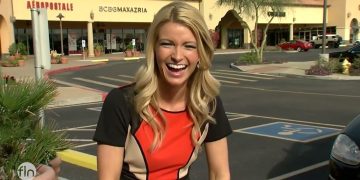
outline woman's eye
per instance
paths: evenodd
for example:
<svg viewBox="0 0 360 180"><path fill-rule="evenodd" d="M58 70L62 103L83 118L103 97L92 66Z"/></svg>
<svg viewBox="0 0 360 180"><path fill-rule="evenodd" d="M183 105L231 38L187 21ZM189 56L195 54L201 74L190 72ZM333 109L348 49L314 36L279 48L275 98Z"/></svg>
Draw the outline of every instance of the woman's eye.
<svg viewBox="0 0 360 180"><path fill-rule="evenodd" d="M195 49L198 48L194 45L185 45L185 48L190 49Z"/></svg>
<svg viewBox="0 0 360 180"><path fill-rule="evenodd" d="M168 47L172 46L172 44L168 42L160 42L160 46Z"/></svg>

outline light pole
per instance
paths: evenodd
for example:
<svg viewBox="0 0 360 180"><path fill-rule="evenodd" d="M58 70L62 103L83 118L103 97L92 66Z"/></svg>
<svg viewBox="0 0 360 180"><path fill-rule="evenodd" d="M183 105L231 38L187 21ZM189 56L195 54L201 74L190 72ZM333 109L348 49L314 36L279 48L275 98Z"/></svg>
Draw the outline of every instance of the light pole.
<svg viewBox="0 0 360 180"><path fill-rule="evenodd" d="M64 17L61 12L60 14L59 12L58 16L55 16L60 19L60 31L61 45L61 55L63 56L64 55L63 44L63 39L62 24L62 18L64 18Z"/></svg>
<svg viewBox="0 0 360 180"><path fill-rule="evenodd" d="M326 16L327 12L326 14L327 6L327 0L324 0L323 5L323 26L322 41L322 54L325 54L326 38Z"/></svg>

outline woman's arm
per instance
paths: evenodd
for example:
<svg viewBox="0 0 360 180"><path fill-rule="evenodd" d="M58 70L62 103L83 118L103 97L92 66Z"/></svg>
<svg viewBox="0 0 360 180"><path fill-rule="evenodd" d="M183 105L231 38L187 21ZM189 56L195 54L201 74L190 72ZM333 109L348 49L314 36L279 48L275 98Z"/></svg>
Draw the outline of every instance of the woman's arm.
<svg viewBox="0 0 360 180"><path fill-rule="evenodd" d="M102 144L99 144L97 150L97 163L98 179L101 180L116 180L120 179L121 172L123 161L124 149L123 147L119 147Z"/></svg>
<svg viewBox="0 0 360 180"><path fill-rule="evenodd" d="M230 178L230 174L228 158L228 152L227 141L226 137L216 141L210 142L205 143L205 146L207 159L209 170L209 179L212 180L229 180Z"/></svg>

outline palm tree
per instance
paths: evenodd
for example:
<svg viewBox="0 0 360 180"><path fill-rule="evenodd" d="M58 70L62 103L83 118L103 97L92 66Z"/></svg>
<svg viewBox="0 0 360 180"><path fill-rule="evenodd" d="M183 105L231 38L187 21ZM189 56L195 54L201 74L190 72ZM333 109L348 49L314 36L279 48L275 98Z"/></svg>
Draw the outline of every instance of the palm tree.
<svg viewBox="0 0 360 180"><path fill-rule="evenodd" d="M39 127L39 113L53 100L56 95L56 87L49 80L41 80L37 81L28 79L10 83L5 81L1 77L0 82L0 179L17 179L16 172L18 166L24 162L30 162L35 165L45 164L56 156L56 152L71 147L71 144L65 140L65 133L56 133L52 130L55 126L54 122L44 127Z"/></svg>

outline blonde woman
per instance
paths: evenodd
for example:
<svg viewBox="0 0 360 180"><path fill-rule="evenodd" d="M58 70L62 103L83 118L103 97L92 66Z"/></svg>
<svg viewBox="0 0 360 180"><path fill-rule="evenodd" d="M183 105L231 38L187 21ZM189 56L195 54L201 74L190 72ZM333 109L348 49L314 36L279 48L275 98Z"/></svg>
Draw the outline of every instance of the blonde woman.
<svg viewBox="0 0 360 180"><path fill-rule="evenodd" d="M227 136L232 132L219 95L219 83L210 73L211 62L213 58L213 44L203 18L197 9L183 2L177 1L164 6L156 15L149 29L146 53L146 63L138 70L134 84L112 90L105 100L94 137L94 140L98 142L97 155L99 179L143 179L154 180L189 179L189 167L196 159L201 146L204 145L207 158L210 179L230 179L230 175L228 161Z"/></svg>

